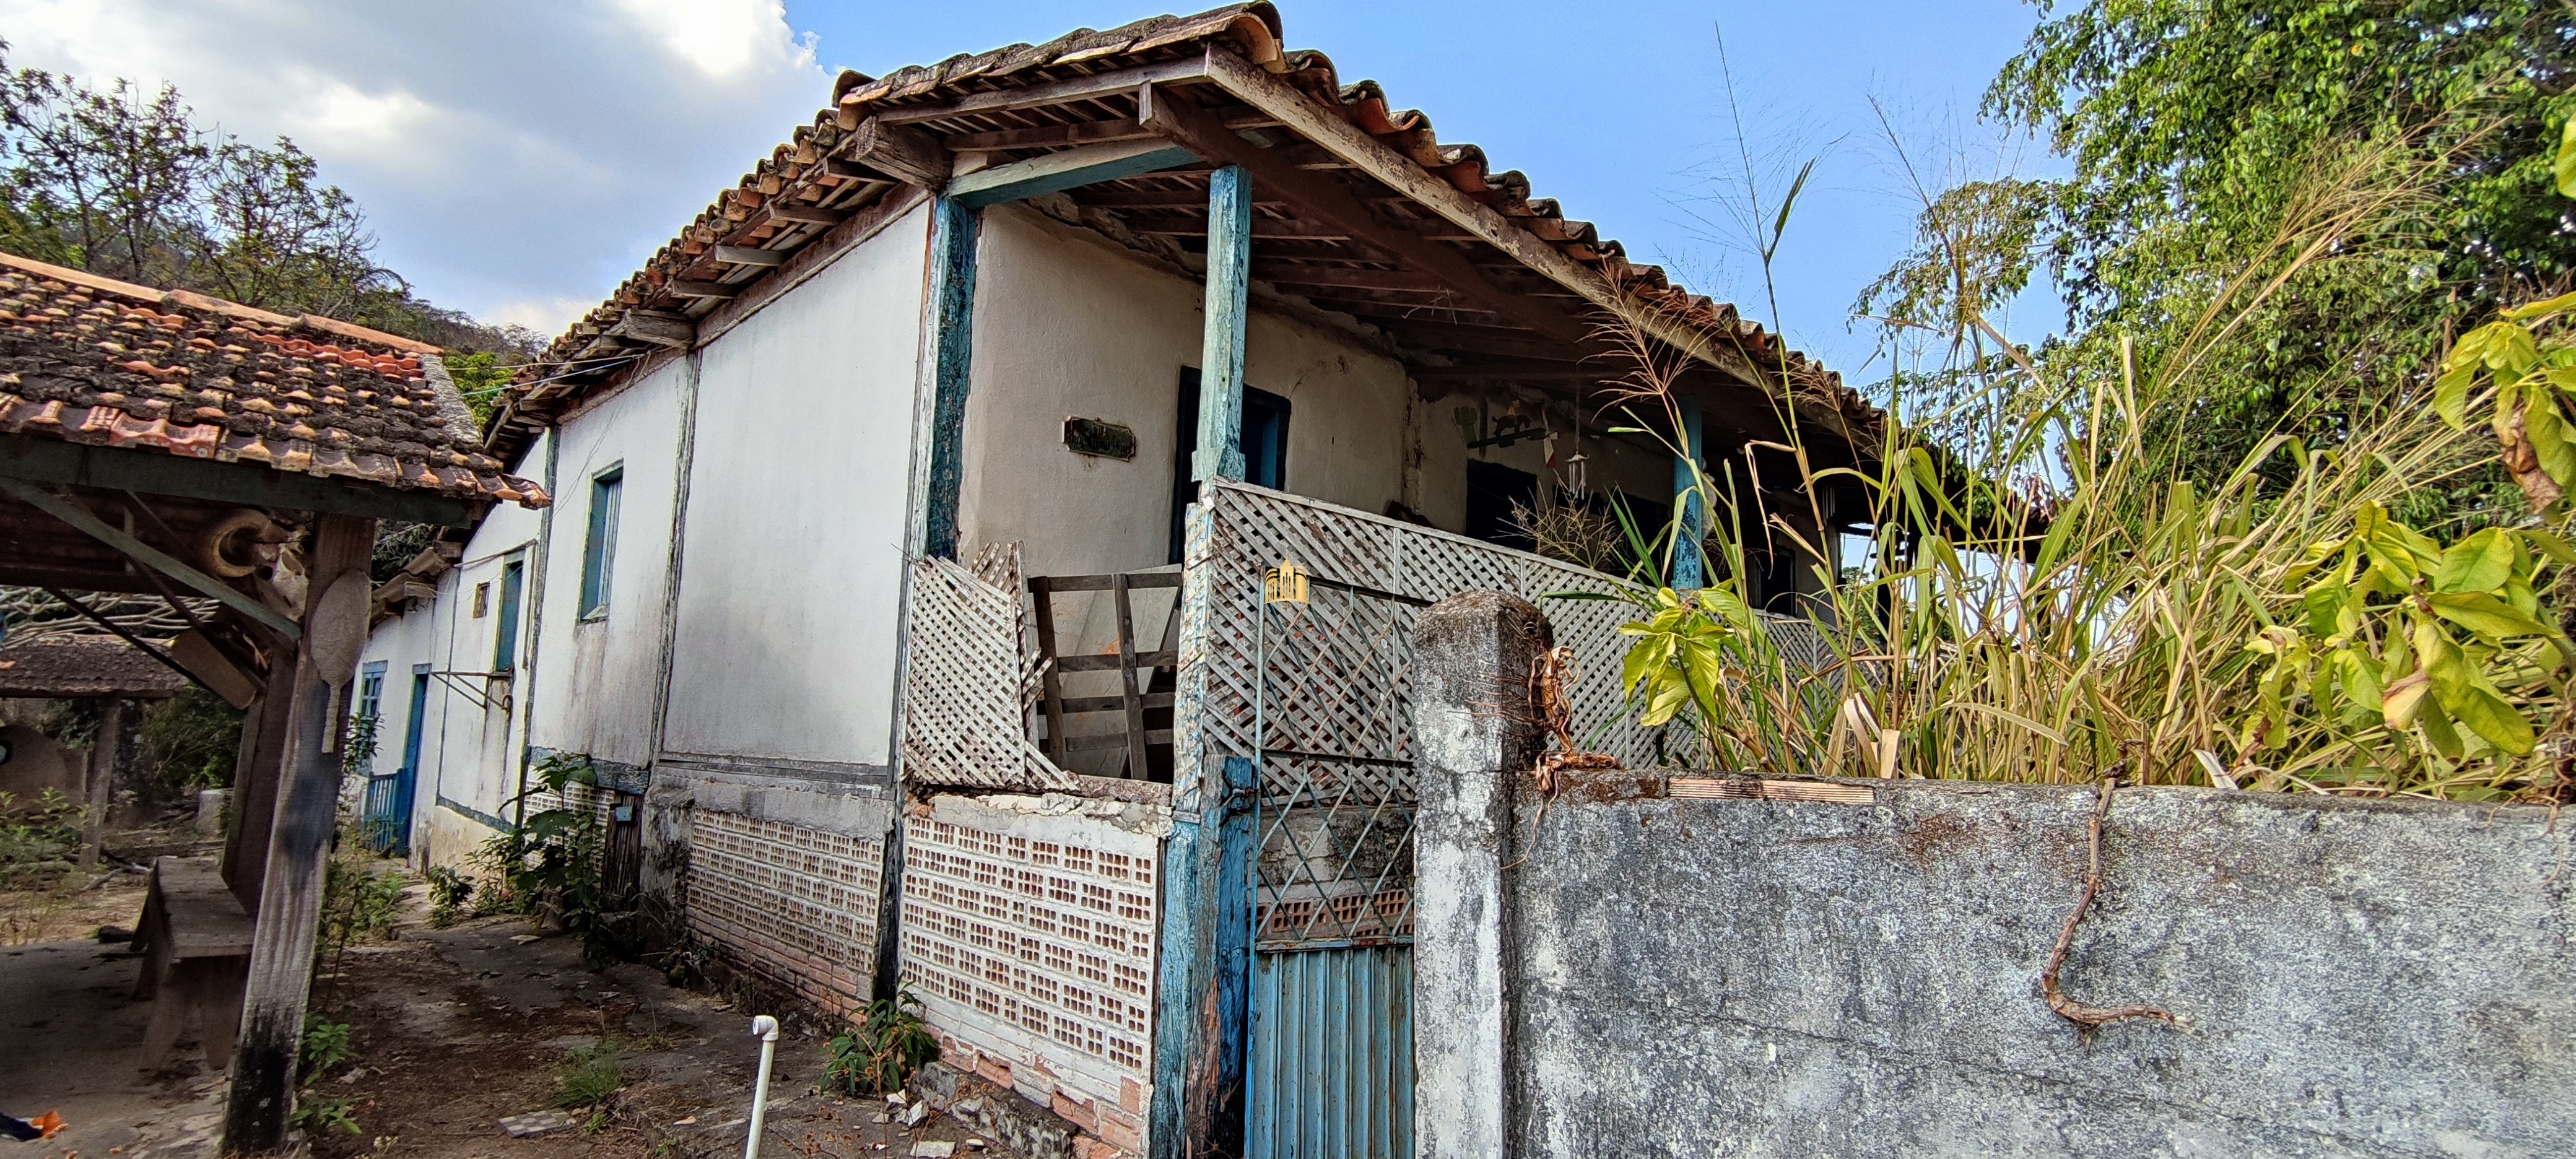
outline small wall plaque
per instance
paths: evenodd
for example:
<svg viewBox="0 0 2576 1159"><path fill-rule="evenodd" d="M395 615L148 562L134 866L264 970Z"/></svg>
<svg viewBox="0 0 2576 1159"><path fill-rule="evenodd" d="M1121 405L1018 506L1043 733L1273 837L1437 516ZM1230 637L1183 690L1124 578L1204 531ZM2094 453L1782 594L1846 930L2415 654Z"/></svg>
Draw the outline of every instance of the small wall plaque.
<svg viewBox="0 0 2576 1159"><path fill-rule="evenodd" d="M1135 433L1126 425L1099 419L1068 417L1062 430L1065 447L1077 454L1125 461L1134 460L1139 446Z"/></svg>

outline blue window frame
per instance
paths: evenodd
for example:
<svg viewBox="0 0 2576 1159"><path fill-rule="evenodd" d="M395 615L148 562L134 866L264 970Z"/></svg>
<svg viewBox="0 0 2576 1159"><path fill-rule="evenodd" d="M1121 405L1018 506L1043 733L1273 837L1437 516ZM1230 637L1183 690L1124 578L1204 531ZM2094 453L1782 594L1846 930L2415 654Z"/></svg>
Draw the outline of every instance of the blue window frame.
<svg viewBox="0 0 2576 1159"><path fill-rule="evenodd" d="M607 614L611 591L611 573L614 559L622 481L622 464L595 475L592 480L580 588L580 617L585 620L604 618Z"/></svg>
<svg viewBox="0 0 2576 1159"><path fill-rule="evenodd" d="M351 713L353 723L363 720L369 722L365 727L372 730L380 723L382 695L387 663L383 661L373 661L363 665ZM374 765L374 748L368 750L365 764L367 772L372 773ZM370 737L381 735L370 731Z"/></svg>
<svg viewBox="0 0 2576 1159"><path fill-rule="evenodd" d="M1249 387L1245 388L1238 445L1245 462L1244 482L1277 490L1285 490L1285 465L1290 404L1284 397ZM1198 486L1191 476L1199 425L1200 369L1186 366L1180 373L1177 443L1169 533L1168 563L1182 563L1184 509L1197 498Z"/></svg>
<svg viewBox="0 0 2576 1159"><path fill-rule="evenodd" d="M524 578L524 560L512 559L504 565L501 578L495 629L495 646L493 668L496 675L507 677L514 672L519 631L519 614Z"/></svg>

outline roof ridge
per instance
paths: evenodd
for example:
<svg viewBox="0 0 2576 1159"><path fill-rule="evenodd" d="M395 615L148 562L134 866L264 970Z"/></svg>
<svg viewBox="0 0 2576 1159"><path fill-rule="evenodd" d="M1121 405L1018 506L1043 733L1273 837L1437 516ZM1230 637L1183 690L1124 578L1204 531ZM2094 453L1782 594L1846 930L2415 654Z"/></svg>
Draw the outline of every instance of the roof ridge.
<svg viewBox="0 0 2576 1159"><path fill-rule="evenodd" d="M0 250L0 265L144 303L179 306L248 319L283 327L299 327L357 341L370 342L412 354L441 355L444 348L341 320L313 314L286 315L184 289L156 289Z"/></svg>

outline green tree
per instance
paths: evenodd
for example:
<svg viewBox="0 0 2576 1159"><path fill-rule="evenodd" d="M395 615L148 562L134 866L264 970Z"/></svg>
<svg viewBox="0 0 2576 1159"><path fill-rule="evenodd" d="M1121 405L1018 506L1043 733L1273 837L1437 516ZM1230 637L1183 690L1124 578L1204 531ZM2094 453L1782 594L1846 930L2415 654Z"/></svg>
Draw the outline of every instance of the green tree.
<svg viewBox="0 0 2576 1159"><path fill-rule="evenodd" d="M1986 93L1986 115L2041 134L2075 166L2067 180L2002 182L1927 197L1922 245L1862 297L1861 312L1942 332L1957 332L1944 312L1985 307L1976 289L2009 295L2045 264L2066 296L2072 329L2037 353L2060 380L2103 383L2156 374L2170 352L2188 350L2205 364L2144 423L2173 469L2213 482L2274 432L2330 446L2385 408L2422 406L2447 337L2508 305L2562 289L2576 263L2576 236L2551 182L2551 149L2576 100L2576 9L2553 0L2037 0L2045 18ZM2430 530L2472 527L2519 511L2499 471L2478 467L2410 496L2398 515ZM2319 245L2287 245L2283 222L2330 223ZM1983 257L1975 280L1945 269L1963 252Z"/></svg>

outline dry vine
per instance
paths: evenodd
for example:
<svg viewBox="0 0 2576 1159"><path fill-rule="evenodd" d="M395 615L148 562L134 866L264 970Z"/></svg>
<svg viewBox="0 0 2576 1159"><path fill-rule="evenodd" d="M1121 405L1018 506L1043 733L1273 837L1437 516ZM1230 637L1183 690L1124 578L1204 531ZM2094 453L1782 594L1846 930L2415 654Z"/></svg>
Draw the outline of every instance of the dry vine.
<svg viewBox="0 0 2576 1159"><path fill-rule="evenodd" d="M1530 679L1530 694L1554 740L1553 746L1539 757L1534 773L1542 792L1552 795L1559 789L1557 774L1565 770L1615 769L1621 767L1615 756L1582 752L1572 729L1572 707L1568 691L1581 679L1573 647L1559 646L1540 653L1533 661Z"/></svg>
<svg viewBox="0 0 2576 1159"><path fill-rule="evenodd" d="M2085 1033L2124 1019L2147 1017L2177 1024L2177 1018L2167 1011L2139 1004L2108 1008L2086 1005L2067 997L2059 987L2059 974L2077 928L2097 896L2102 882L2101 844L2105 819L2118 783L2120 767L2116 765L2105 775L2088 828L2088 875L2077 906L2065 922L2041 976L2043 995L2053 1012L2075 1024Z"/></svg>

